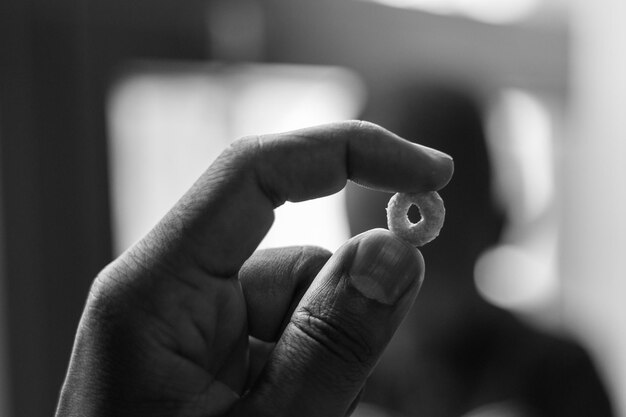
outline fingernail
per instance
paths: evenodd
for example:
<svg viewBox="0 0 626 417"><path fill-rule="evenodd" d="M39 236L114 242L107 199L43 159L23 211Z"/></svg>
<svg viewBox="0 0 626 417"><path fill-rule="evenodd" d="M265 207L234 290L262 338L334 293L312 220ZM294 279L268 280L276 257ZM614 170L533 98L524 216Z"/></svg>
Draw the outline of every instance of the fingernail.
<svg viewBox="0 0 626 417"><path fill-rule="evenodd" d="M417 250L394 236L386 230L381 229L367 232L359 242L349 270L349 275L353 286L366 297L390 305L395 304L416 280L422 280L423 267L421 267L421 257Z"/></svg>

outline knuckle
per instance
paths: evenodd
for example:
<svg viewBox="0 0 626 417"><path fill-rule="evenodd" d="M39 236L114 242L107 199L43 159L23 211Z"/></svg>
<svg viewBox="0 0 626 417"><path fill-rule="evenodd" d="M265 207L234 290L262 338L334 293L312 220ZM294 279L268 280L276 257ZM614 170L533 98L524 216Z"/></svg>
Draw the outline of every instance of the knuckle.
<svg viewBox="0 0 626 417"><path fill-rule="evenodd" d="M346 122L348 129L357 132L370 132L374 133L379 132L383 130L380 126L371 122L363 120L351 120Z"/></svg>
<svg viewBox="0 0 626 417"><path fill-rule="evenodd" d="M327 260L332 254L328 249L322 247L311 245L302 245L302 255L310 259L323 259Z"/></svg>
<svg viewBox="0 0 626 417"><path fill-rule="evenodd" d="M230 148L237 152L247 152L259 146L261 142L260 136L256 135L249 135L240 138L232 142Z"/></svg>
<svg viewBox="0 0 626 417"><path fill-rule="evenodd" d="M299 249L299 254L292 268L291 275L296 278L295 287L298 298L300 298L332 255L331 252L323 248L315 246L301 246Z"/></svg>
<svg viewBox="0 0 626 417"><path fill-rule="evenodd" d="M287 200L287 196L280 191L289 188L284 185L288 178L277 174L275 157L276 149L273 143L271 135L254 135L250 136L246 136L237 140L231 145L230 150L231 155L234 159L238 160L241 165L242 170L252 174L257 185L272 203L274 208L281 206Z"/></svg>
<svg viewBox="0 0 626 417"><path fill-rule="evenodd" d="M231 142L213 163L213 167L226 174L232 175L236 172L243 172L254 168L254 164L256 164L256 160L262 157L263 152L262 137L257 135L251 135L242 137ZM215 175L219 175L218 171Z"/></svg>
<svg viewBox="0 0 626 417"><path fill-rule="evenodd" d="M90 311L98 311L102 314L115 315L126 306L133 304L129 302L137 290L136 286L132 280L128 279L128 271L130 267L127 259L119 258L116 261L110 264L102 271L94 279L90 288L87 303Z"/></svg>
<svg viewBox="0 0 626 417"><path fill-rule="evenodd" d="M315 246L303 246L301 249L297 264L294 269L297 274L301 273L307 275L316 275L319 270L328 260L331 257L332 253L326 249Z"/></svg>
<svg viewBox="0 0 626 417"><path fill-rule="evenodd" d="M245 136L234 141L226 149L222 154L218 160L222 160L225 164L228 171L233 168L240 170L245 167L254 168L255 159L259 158L262 153L262 140L260 136L254 135Z"/></svg>
<svg viewBox="0 0 626 417"><path fill-rule="evenodd" d="M343 363L359 367L368 367L373 365L375 355L371 345L363 334L359 332L359 324L355 322L350 322L343 318L339 318L324 312L316 312L309 308L299 308L294 313L291 319L291 324L301 332L319 348L338 359Z"/></svg>

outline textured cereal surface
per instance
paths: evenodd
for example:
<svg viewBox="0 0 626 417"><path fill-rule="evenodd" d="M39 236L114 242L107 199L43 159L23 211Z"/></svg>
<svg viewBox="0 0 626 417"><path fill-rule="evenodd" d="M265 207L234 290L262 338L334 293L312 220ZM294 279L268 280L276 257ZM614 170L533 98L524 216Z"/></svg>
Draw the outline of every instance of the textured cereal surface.
<svg viewBox="0 0 626 417"><path fill-rule="evenodd" d="M443 201L437 192L433 191L418 193L397 193L390 199L387 208L387 220L389 230L406 241L415 246L422 246L436 238L439 234L444 222L445 212ZM416 223L412 223L408 218L408 211L411 205L416 205L420 211L421 219Z"/></svg>

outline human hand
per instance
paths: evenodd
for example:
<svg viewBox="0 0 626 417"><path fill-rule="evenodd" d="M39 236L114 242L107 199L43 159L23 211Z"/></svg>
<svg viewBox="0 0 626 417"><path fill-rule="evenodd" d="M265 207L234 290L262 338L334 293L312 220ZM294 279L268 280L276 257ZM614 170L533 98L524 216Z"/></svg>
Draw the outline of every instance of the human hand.
<svg viewBox="0 0 626 417"><path fill-rule="evenodd" d="M394 192L411 192L440 189L449 181L453 170L452 160L444 154L403 140L378 126L362 122L343 122L285 133L242 139L227 149L148 235L104 269L94 281L79 327L70 364L57 411L57 417L132 416L342 416L348 414L374 365L413 302L422 281L424 266L420 252L385 230L373 230L352 238L332 255L320 249L299 247L254 251L273 222L273 209L287 201L300 201L335 193L350 179L366 186Z"/></svg>

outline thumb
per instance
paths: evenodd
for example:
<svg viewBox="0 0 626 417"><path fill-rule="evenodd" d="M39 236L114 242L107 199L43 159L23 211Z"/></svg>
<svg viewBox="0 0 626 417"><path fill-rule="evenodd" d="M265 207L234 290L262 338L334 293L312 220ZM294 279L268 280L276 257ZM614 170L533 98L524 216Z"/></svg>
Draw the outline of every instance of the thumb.
<svg viewBox="0 0 626 417"><path fill-rule="evenodd" d="M278 416L343 416L347 413L386 346L412 304L422 281L424 267L422 255L414 248L386 230L378 229L356 236L341 247L330 259L319 273L298 305L276 346L260 378L234 411L233 415Z"/></svg>

